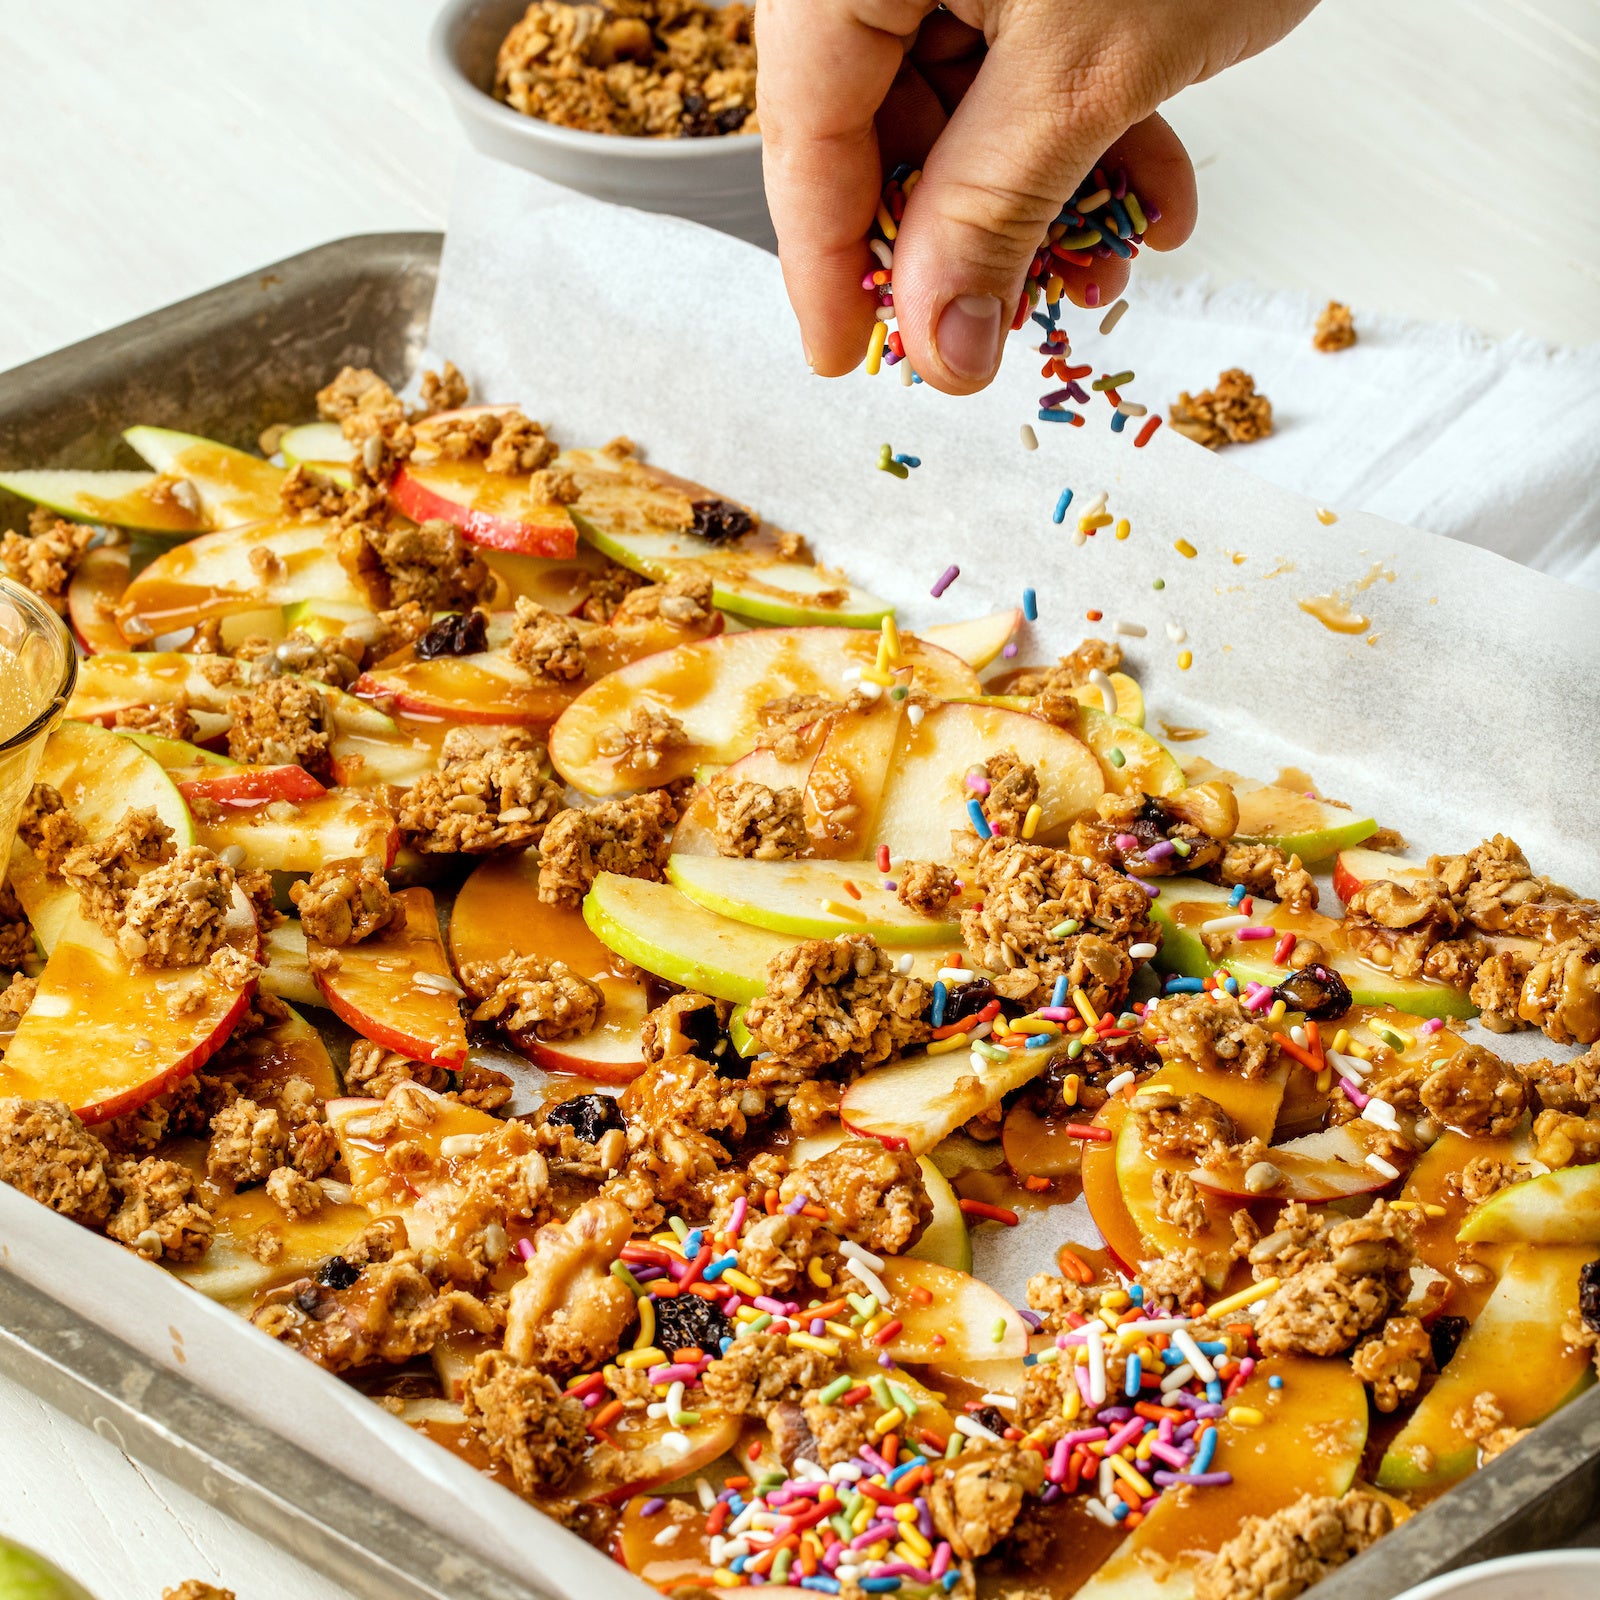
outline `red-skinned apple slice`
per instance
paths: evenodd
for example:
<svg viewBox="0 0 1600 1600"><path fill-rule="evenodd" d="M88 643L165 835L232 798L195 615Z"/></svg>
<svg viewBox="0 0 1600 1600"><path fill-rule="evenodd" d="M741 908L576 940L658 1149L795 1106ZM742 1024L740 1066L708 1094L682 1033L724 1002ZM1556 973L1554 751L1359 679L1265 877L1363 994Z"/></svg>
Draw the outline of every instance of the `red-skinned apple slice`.
<svg viewBox="0 0 1600 1600"><path fill-rule="evenodd" d="M390 1050L447 1067L459 1067L466 1060L466 1033L458 1003L459 989L451 975L438 926L433 895L425 888L410 888L394 896L406 911L403 928L329 952L315 941L306 940L314 977L330 1008L359 1033ZM316 963L332 955L336 964L319 968Z"/></svg>
<svg viewBox="0 0 1600 1600"><path fill-rule="evenodd" d="M1107 1101L1093 1120L1093 1125L1110 1131L1111 1140L1085 1140L1079 1164L1084 1201L1108 1251L1121 1270L1130 1276L1137 1275L1139 1261L1145 1257L1145 1245L1139 1229L1122 1198L1117 1171L1117 1145L1126 1114L1126 1101L1119 1097Z"/></svg>
<svg viewBox="0 0 1600 1600"><path fill-rule="evenodd" d="M1058 724L1074 734L1095 754L1108 790L1120 794L1137 791L1154 795L1171 795L1186 787L1186 780L1177 759L1163 744L1141 728L1118 717L1110 716L1093 706L1080 703L1071 708L1077 714L1070 720L1060 719Z"/></svg>
<svg viewBox="0 0 1600 1600"><path fill-rule="evenodd" d="M958 1049L936 1055L916 1055L865 1072L850 1085L840 1105L840 1120L850 1131L920 1155L932 1149L957 1128L998 1104L1007 1094L1036 1078L1050 1060L1054 1048L1008 1051L1005 1059L975 1065L970 1050Z"/></svg>
<svg viewBox="0 0 1600 1600"><path fill-rule="evenodd" d="M553 722L582 691L622 666L717 632L721 626L720 614L713 613L705 625L691 629L660 621L612 626L574 620L583 644L586 666L584 678L571 683L536 677L511 661L508 651L513 621L511 612L491 616L487 650L470 655L417 660L411 646L363 674L354 687L358 695L387 703L404 712L459 721L540 726Z"/></svg>
<svg viewBox="0 0 1600 1600"><path fill-rule="evenodd" d="M533 476L490 472L481 462L439 460L425 463L414 458L402 465L389 487L390 500L417 523L438 519L449 521L470 542L529 557L570 558L578 546L577 530L568 507L535 498L530 492Z"/></svg>
<svg viewBox="0 0 1600 1600"><path fill-rule="evenodd" d="M887 1258L878 1274L891 1295L893 1313L903 1326L885 1347L893 1360L927 1365L943 1371L959 1372L964 1366L996 1360L1020 1359L1028 1350L1028 1327L1014 1308L995 1290L970 1274L911 1256ZM927 1298L912 1295L918 1288L927 1292Z"/></svg>
<svg viewBox="0 0 1600 1600"><path fill-rule="evenodd" d="M108 938L73 906L64 920L30 1008L21 1021L0 1064L0 1095L63 1100L86 1123L97 1123L137 1108L193 1072L213 1055L248 1009L255 979L238 988L225 987L206 965L133 972ZM255 915L238 890L224 930L227 943L253 958L260 948Z"/></svg>
<svg viewBox="0 0 1600 1600"><path fill-rule="evenodd" d="M637 1411L623 1414L607 1431L625 1456L618 1469L626 1478L621 1484L585 1470L569 1489L576 1497L615 1507L636 1495L652 1493L683 1478L691 1477L732 1449L739 1437L743 1419L734 1414L702 1411L700 1423L675 1430L666 1419L653 1419ZM688 1450L675 1441L688 1440Z"/></svg>
<svg viewBox="0 0 1600 1600"><path fill-rule="evenodd" d="M1041 845L1062 839L1070 822L1092 808L1106 787L1094 753L1071 734L1039 718L989 705L961 703L933 707L916 726L907 719L870 836L871 844L888 844L893 860L950 860L952 831L971 830L966 774L999 750L1012 750L1038 772L1040 817L1034 837ZM825 742L811 781L829 753Z"/></svg>
<svg viewBox="0 0 1600 1600"><path fill-rule="evenodd" d="M69 582L67 599L69 619L75 636L84 650L90 654L127 650L128 642L122 633L114 614L124 595L131 578L131 551L124 538L115 542L98 545L87 552Z"/></svg>
<svg viewBox="0 0 1600 1600"><path fill-rule="evenodd" d="M253 806L233 804L195 824L196 841L219 853L235 845L244 851L246 864L253 868L294 873L310 873L332 861L353 857L377 856L387 869L398 848L399 834L392 815L381 799L359 790L336 789L303 801L276 799Z"/></svg>
<svg viewBox="0 0 1600 1600"><path fill-rule="evenodd" d="M316 778L297 765L249 765L236 763L229 765L201 765L171 771L171 778L186 801L205 800L221 805L254 806L262 802L280 800L297 803L321 798L329 792Z"/></svg>
<svg viewBox="0 0 1600 1600"><path fill-rule="evenodd" d="M1191 1595L1198 1565L1234 1535L1245 1516L1270 1514L1292 1504L1304 1494L1340 1497L1353 1483L1367 1438L1368 1412L1365 1390L1345 1362L1288 1356L1262 1360L1231 1404L1258 1412L1267 1421L1253 1425L1241 1419L1220 1418L1216 1468L1231 1473L1233 1482L1192 1492L1166 1492L1122 1545L1076 1593L1078 1600L1183 1600Z"/></svg>
<svg viewBox="0 0 1600 1600"><path fill-rule="evenodd" d="M1408 878L1426 874L1425 863L1363 847L1352 847L1340 851L1335 858L1332 870L1333 887L1340 900L1347 903L1359 887L1368 882L1378 880L1403 881Z"/></svg>
<svg viewBox="0 0 1600 1600"><path fill-rule="evenodd" d="M761 707L792 694L817 694L844 701L863 671L875 667L877 637L846 628L802 627L729 633L632 663L587 688L564 712L550 734L551 761L570 785L601 796L691 775L702 762L730 763L765 741ZM902 662L895 679L942 697L979 693L973 670L952 654L911 639L902 639ZM637 763L617 735L641 709L671 716L682 722L688 742L664 753L653 768Z"/></svg>
<svg viewBox="0 0 1600 1600"><path fill-rule="evenodd" d="M456 896L450 919L449 936L451 954L458 975L469 962L498 960L510 954L556 959L600 987L605 1001L597 1026L585 1036L547 1042L530 1033L511 1036L516 1047L538 1065L608 1083L627 1083L645 1069L638 1033L650 1006L645 984L590 932L580 910L542 904L537 895L538 863L532 851L489 859L471 873Z"/></svg>

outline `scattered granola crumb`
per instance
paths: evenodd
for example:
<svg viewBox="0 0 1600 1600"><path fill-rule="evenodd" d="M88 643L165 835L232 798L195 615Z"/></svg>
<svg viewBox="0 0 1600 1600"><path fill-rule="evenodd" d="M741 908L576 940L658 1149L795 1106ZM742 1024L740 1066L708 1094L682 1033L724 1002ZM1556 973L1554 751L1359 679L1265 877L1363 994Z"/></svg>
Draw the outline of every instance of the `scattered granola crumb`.
<svg viewBox="0 0 1600 1600"><path fill-rule="evenodd" d="M149 968L171 968L215 961L225 947L226 920L233 902L234 870L204 846L187 846L140 876L123 899L113 937L119 952L134 965ZM218 975L224 979L237 975L232 961L227 961ZM255 966L250 957L235 951L235 955Z"/></svg>
<svg viewBox="0 0 1600 1600"><path fill-rule="evenodd" d="M111 1208L111 1193L105 1168L106 1150L63 1102L0 1097L0 1179L34 1200L75 1221L94 1226L104 1222Z"/></svg>
<svg viewBox="0 0 1600 1600"><path fill-rule="evenodd" d="M0 571L14 582L31 591L59 614L65 615L67 591L72 577L95 536L95 527L55 518L26 536L8 530L0 539Z"/></svg>
<svg viewBox="0 0 1600 1600"><path fill-rule="evenodd" d="M1197 396L1184 390L1169 410L1169 423L1186 437L1212 450L1226 443L1249 443L1268 436L1272 431L1272 410L1270 400L1256 393L1254 379L1241 369L1233 368L1221 374L1214 389L1203 391Z"/></svg>
<svg viewBox="0 0 1600 1600"><path fill-rule="evenodd" d="M508 648L509 660L533 676L571 683L583 678L586 668L582 639L577 626L570 620L519 594L515 603L515 619Z"/></svg>
<svg viewBox="0 0 1600 1600"><path fill-rule="evenodd" d="M262 1182L277 1168L287 1163L289 1135L279 1111L241 1095L218 1111L212 1119L206 1161L207 1175L213 1180L239 1186Z"/></svg>
<svg viewBox="0 0 1600 1600"><path fill-rule="evenodd" d="M8 884L0 884L0 971L15 971L35 955L35 944L31 924L14 892Z"/></svg>
<svg viewBox="0 0 1600 1600"><path fill-rule="evenodd" d="M685 747L691 742L683 723L675 716L644 706L636 706L628 723L611 730L599 740L600 752L620 766L651 773L659 765L665 753Z"/></svg>
<svg viewBox="0 0 1600 1600"><path fill-rule="evenodd" d="M381 613L415 603L428 612L467 609L495 588L495 576L475 546L466 542L450 522L435 518L418 525L357 521L345 529L340 541L340 559Z"/></svg>
<svg viewBox="0 0 1600 1600"><path fill-rule="evenodd" d="M162 1600L237 1600L234 1591L202 1580L189 1579L175 1587L163 1589Z"/></svg>
<svg viewBox="0 0 1600 1600"><path fill-rule="evenodd" d="M1401 1403L1417 1393L1423 1374L1433 1368L1432 1344L1427 1331L1418 1318L1411 1316L1390 1316L1379 1335L1358 1345L1351 1357L1352 1369L1357 1377L1372 1388L1374 1404L1381 1413L1393 1412Z"/></svg>
<svg viewBox="0 0 1600 1600"><path fill-rule="evenodd" d="M446 360L442 373L431 370L425 370L420 388L420 404L422 412L428 415L462 409L467 404L470 396L468 383L452 361Z"/></svg>
<svg viewBox="0 0 1600 1600"><path fill-rule="evenodd" d="M321 1209L325 1196L319 1184L303 1175L291 1166L280 1166L269 1173L265 1183L266 1193L283 1211L290 1222L314 1215Z"/></svg>
<svg viewBox="0 0 1600 1600"><path fill-rule="evenodd" d="M116 728L139 732L175 740L193 742L198 732L198 724L184 701L175 701L156 705L122 707L114 714L112 725Z"/></svg>
<svg viewBox="0 0 1600 1600"><path fill-rule="evenodd" d="M1486 1464L1513 1446L1531 1430L1504 1426L1504 1411L1493 1392L1485 1391L1476 1395L1469 1406L1460 1408L1452 1419L1453 1426L1480 1449L1480 1464Z"/></svg>
<svg viewBox="0 0 1600 1600"><path fill-rule="evenodd" d="M1326 354L1348 348L1358 341L1350 307L1331 299L1316 318L1312 342L1315 350Z"/></svg>
<svg viewBox="0 0 1600 1600"><path fill-rule="evenodd" d="M510 1033L530 1033L549 1042L578 1036L593 1030L603 1006L603 994L596 984L572 971L562 961L530 956L509 955L497 961L467 963L461 970L462 983L479 1001L471 1016L475 1022L491 1022Z"/></svg>
<svg viewBox="0 0 1600 1600"><path fill-rule="evenodd" d="M691 572L662 583L635 588L623 598L610 619L616 625L639 623L656 619L681 627L695 627L708 623L713 613L713 586L711 577Z"/></svg>
<svg viewBox="0 0 1600 1600"><path fill-rule="evenodd" d="M936 917L945 912L958 892L956 872L940 863L911 861L899 864L895 869L898 878L896 896L901 904L925 916Z"/></svg>
<svg viewBox="0 0 1600 1600"><path fill-rule="evenodd" d="M1192 1064L1209 1071L1230 1072L1249 1080L1265 1075L1279 1058L1270 1033L1236 997L1221 992L1217 994L1177 995L1161 998L1148 1012L1148 1021L1163 1035L1172 1052Z"/></svg>
<svg viewBox="0 0 1600 1600"><path fill-rule="evenodd" d="M59 875L68 856L87 844L83 827L67 809L60 793L48 783L34 783L18 816L17 835L37 856L47 872Z"/></svg>
<svg viewBox="0 0 1600 1600"><path fill-rule="evenodd" d="M771 788L758 782L740 781L715 785L712 790L716 814L715 837L718 854L729 857L769 860L794 859L808 844L801 790L794 787Z"/></svg>
<svg viewBox="0 0 1600 1600"><path fill-rule="evenodd" d="M604 802L588 810L570 809L559 812L546 827L540 844L539 899L546 904L577 907L602 871L660 882L671 850L667 832L677 813L670 796L659 790Z"/></svg>
<svg viewBox="0 0 1600 1600"><path fill-rule="evenodd" d="M1388 1505L1377 1496L1353 1489L1341 1497L1318 1497L1305 1493L1291 1505L1267 1517L1245 1517L1239 1532L1199 1568L1195 1584L1195 1600L1293 1600L1389 1532L1394 1523Z"/></svg>
<svg viewBox="0 0 1600 1600"><path fill-rule="evenodd" d="M1038 775L1031 765L1023 761L1011 750L1003 750L989 757L984 765L984 774L991 787L982 801L982 809L994 834L1020 838L1024 821L1029 808L1037 801L1039 793Z"/></svg>
<svg viewBox="0 0 1600 1600"><path fill-rule="evenodd" d="M346 946L401 927L405 919L404 904L393 897L385 878L381 861L376 857L340 859L316 870L309 879L291 885L289 896L298 911L305 936L326 946Z"/></svg>

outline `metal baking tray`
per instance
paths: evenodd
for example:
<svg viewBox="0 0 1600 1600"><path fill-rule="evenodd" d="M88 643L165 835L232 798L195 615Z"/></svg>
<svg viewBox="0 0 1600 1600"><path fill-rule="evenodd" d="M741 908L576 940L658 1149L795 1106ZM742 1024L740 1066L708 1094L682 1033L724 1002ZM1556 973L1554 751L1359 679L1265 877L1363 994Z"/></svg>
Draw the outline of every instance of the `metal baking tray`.
<svg viewBox="0 0 1600 1600"><path fill-rule="evenodd" d="M250 448L266 425L310 415L315 391L343 364L370 366L396 383L408 376L424 346L443 237L435 232L360 235L321 246L0 375L0 466L139 467L119 432L132 422L164 424ZM367 1600L523 1600L536 1594L452 1540L381 1500L285 1438L270 1434L109 1334L0 1269L0 1370ZM1563 1542L1600 1510L1600 1388L1543 1425L1511 1453L1453 1490L1317 1589L1319 1600L1386 1600L1411 1585L1475 1560ZM26 505L0 492L0 527L20 524Z"/></svg>

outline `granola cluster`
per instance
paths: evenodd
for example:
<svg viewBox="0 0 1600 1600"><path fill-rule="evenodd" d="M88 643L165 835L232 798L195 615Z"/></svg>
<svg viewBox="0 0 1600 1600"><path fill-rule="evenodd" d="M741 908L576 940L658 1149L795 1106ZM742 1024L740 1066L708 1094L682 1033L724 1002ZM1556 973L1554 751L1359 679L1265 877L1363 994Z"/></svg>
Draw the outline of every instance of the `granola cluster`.
<svg viewBox="0 0 1600 1600"><path fill-rule="evenodd" d="M427 854L477 854L536 843L551 819L564 808L564 786L546 775L544 747L522 730L507 730L487 745L469 729L457 728L445 737L437 770L426 774L402 796L396 814L397 823L410 846Z"/></svg>
<svg viewBox="0 0 1600 1600"><path fill-rule="evenodd" d="M44 519L26 535L7 530L0 538L0 571L15 583L30 590L59 614L66 614L68 585L97 534L93 526L56 519Z"/></svg>
<svg viewBox="0 0 1600 1600"><path fill-rule="evenodd" d="M1239 1532L1200 1568L1195 1585L1195 1600L1293 1600L1382 1537L1393 1525L1392 1514L1386 1501L1358 1489L1339 1497L1304 1494L1292 1504L1266 1517L1245 1517Z"/></svg>
<svg viewBox="0 0 1600 1600"><path fill-rule="evenodd" d="M292 885L289 892L307 938L326 946L338 947L354 944L404 927L405 906L392 895L379 857L341 859L316 870L306 881Z"/></svg>
<svg viewBox="0 0 1600 1600"><path fill-rule="evenodd" d="M1242 369L1234 368L1223 371L1214 387L1194 396L1184 390L1169 409L1168 421L1177 432L1210 450L1229 443L1249 443L1270 435L1273 427L1271 402L1265 396L1257 393L1254 379Z"/></svg>
<svg viewBox="0 0 1600 1600"><path fill-rule="evenodd" d="M606 802L589 809L570 809L559 812L545 828L540 844L539 897L546 904L578 907L599 874L607 872L661 882L670 851L668 832L677 815L676 803L666 791L658 790Z"/></svg>
<svg viewBox="0 0 1600 1600"><path fill-rule="evenodd" d="M712 791L715 803L715 843L722 856L764 860L787 860L802 854L808 843L801 791L793 787L774 788L748 780L716 785Z"/></svg>

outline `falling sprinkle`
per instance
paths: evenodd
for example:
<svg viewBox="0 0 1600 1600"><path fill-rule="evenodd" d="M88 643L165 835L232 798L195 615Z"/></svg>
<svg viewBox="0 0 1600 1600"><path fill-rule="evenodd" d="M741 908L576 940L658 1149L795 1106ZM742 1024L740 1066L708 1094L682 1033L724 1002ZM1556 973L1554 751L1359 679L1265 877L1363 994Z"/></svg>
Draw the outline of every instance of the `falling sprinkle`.
<svg viewBox="0 0 1600 1600"><path fill-rule="evenodd" d="M1165 583L1163 578L1158 577L1152 580L1151 586L1153 590L1160 591L1165 589Z"/></svg>
<svg viewBox="0 0 1600 1600"><path fill-rule="evenodd" d="M1128 309L1128 302L1124 299L1119 299L1107 312L1099 326L1099 332L1101 336L1107 336L1113 331Z"/></svg>
<svg viewBox="0 0 1600 1600"><path fill-rule="evenodd" d="M1193 559L1197 554L1197 549L1186 539L1180 538L1174 542L1173 549L1186 559Z"/></svg>
<svg viewBox="0 0 1600 1600"><path fill-rule="evenodd" d="M1169 622L1166 626L1167 635L1170 641L1176 644L1181 644L1185 642L1187 637L1185 628L1178 624Z"/></svg>
<svg viewBox="0 0 1600 1600"><path fill-rule="evenodd" d="M1186 671L1191 667L1193 659L1191 651L1185 650L1178 655L1177 661L1180 669Z"/></svg>
<svg viewBox="0 0 1600 1600"><path fill-rule="evenodd" d="M1127 518L1117 520L1114 527L1115 538L1119 541L1127 540L1131 531L1131 527Z"/></svg>
<svg viewBox="0 0 1600 1600"><path fill-rule="evenodd" d="M930 591L931 597L940 598L961 573L958 565L952 564L946 568L933 585Z"/></svg>
<svg viewBox="0 0 1600 1600"><path fill-rule="evenodd" d="M1036 432L1032 425L1025 423L1021 425L1020 435L1023 447L1029 451L1036 451L1038 447L1038 440Z"/></svg>
<svg viewBox="0 0 1600 1600"><path fill-rule="evenodd" d="M1056 503L1052 516L1052 521L1057 524L1063 524L1067 510L1073 500L1073 490L1069 487L1063 489Z"/></svg>
<svg viewBox="0 0 1600 1600"><path fill-rule="evenodd" d="M1145 625L1130 621L1119 619L1113 623L1113 631L1120 635L1139 638L1145 637L1148 633Z"/></svg>

